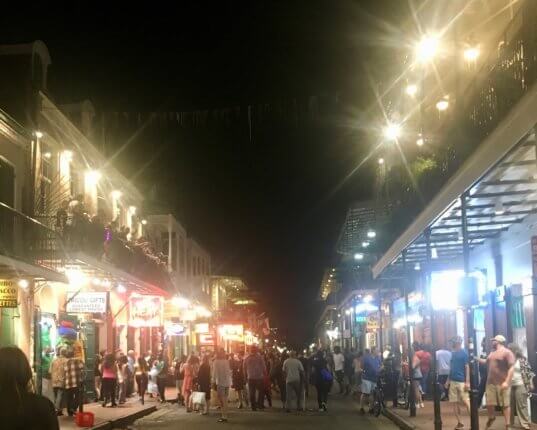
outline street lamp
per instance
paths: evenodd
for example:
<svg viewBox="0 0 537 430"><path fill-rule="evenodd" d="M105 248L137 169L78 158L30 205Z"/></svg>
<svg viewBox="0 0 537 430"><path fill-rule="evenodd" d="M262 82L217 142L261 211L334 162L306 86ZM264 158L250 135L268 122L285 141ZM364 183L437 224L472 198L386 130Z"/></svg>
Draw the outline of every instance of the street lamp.
<svg viewBox="0 0 537 430"><path fill-rule="evenodd" d="M381 165L383 165L385 161L384 158L379 158L378 160L378 164Z"/></svg>
<svg viewBox="0 0 537 430"><path fill-rule="evenodd" d="M449 107L449 102L446 96L444 98L436 103L436 106L437 110L441 112L447 110Z"/></svg>
<svg viewBox="0 0 537 430"><path fill-rule="evenodd" d="M412 97L416 95L418 91L418 89L417 85L413 84L408 84L405 90L406 94Z"/></svg>
<svg viewBox="0 0 537 430"><path fill-rule="evenodd" d="M422 137L418 137L418 139L416 141L416 145L420 147L424 145L424 139Z"/></svg>
<svg viewBox="0 0 537 430"><path fill-rule="evenodd" d="M376 236L376 232L373 230L369 230L367 233L367 237L370 238L375 238Z"/></svg>
<svg viewBox="0 0 537 430"><path fill-rule="evenodd" d="M431 61L436 55L438 51L439 45L439 37L432 35L427 35L422 37L420 41L416 46L415 52L416 58L420 63L425 63Z"/></svg>
<svg viewBox="0 0 537 430"><path fill-rule="evenodd" d="M480 54L480 49L477 47L468 47L468 48L464 50L464 58L469 62L475 62L479 56Z"/></svg>
<svg viewBox="0 0 537 430"><path fill-rule="evenodd" d="M384 132L384 136L388 139L393 141L397 140L400 135L401 131L401 127L399 124L391 123L385 127Z"/></svg>
<svg viewBox="0 0 537 430"><path fill-rule="evenodd" d="M362 253L355 253L354 255L354 259L357 260L363 260L364 256L364 254Z"/></svg>

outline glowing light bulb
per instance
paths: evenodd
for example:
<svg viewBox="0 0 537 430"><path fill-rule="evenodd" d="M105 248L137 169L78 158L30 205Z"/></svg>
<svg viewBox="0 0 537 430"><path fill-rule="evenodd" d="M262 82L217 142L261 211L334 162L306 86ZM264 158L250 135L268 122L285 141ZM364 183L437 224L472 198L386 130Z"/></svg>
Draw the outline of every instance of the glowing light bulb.
<svg viewBox="0 0 537 430"><path fill-rule="evenodd" d="M430 61L437 55L439 46L439 37L431 35L425 35L416 46L416 58L419 62L424 63Z"/></svg>

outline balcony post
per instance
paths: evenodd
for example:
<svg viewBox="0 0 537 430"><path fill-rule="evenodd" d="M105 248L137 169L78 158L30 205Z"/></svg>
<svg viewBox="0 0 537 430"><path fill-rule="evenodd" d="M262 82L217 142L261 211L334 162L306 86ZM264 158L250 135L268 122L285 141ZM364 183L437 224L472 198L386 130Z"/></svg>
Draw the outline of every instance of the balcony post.
<svg viewBox="0 0 537 430"><path fill-rule="evenodd" d="M409 383L410 381L408 397L410 417L416 417L416 407L415 398L414 383L412 367L412 361L413 355L411 338L410 333L410 323L408 317L409 309L409 305L407 284L411 281L406 278L407 272L407 267L406 256L407 252L405 248L402 253L403 268L405 276L403 283L403 293L405 300L405 314L406 326L407 348L408 363L409 375Z"/></svg>

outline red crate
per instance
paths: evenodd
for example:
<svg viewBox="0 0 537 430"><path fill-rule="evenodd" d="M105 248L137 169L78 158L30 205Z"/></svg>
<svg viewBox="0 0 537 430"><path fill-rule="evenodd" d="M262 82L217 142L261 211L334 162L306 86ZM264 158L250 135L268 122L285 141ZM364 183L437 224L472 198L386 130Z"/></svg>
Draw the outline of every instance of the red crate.
<svg viewBox="0 0 537 430"><path fill-rule="evenodd" d="M94 424L95 418L94 413L90 412L77 412L75 415L75 422L77 426L82 427L92 427Z"/></svg>

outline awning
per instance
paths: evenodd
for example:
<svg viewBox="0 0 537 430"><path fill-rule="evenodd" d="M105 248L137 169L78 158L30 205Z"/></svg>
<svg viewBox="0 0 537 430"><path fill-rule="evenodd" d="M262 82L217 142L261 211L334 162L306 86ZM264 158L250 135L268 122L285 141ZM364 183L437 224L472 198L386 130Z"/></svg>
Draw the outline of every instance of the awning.
<svg viewBox="0 0 537 430"><path fill-rule="evenodd" d="M66 276L62 274L44 267L27 263L21 260L8 257L4 255L0 255L0 272L2 276L22 278L23 277L33 278L35 280L45 280L55 282L69 283Z"/></svg>
<svg viewBox="0 0 537 430"><path fill-rule="evenodd" d="M386 252L372 268L373 278L380 276L389 265L400 263L403 250L407 250L407 262L419 263L425 261L426 253L426 246L423 234L427 228L431 228L431 246L434 250L438 260L452 261L462 255L461 219L460 198L464 193L468 193L467 217L470 247L475 247L509 229L511 225L522 222L525 217L537 212L537 143L535 137L534 128L537 121L537 86L533 85L495 130L488 136L428 205Z"/></svg>

